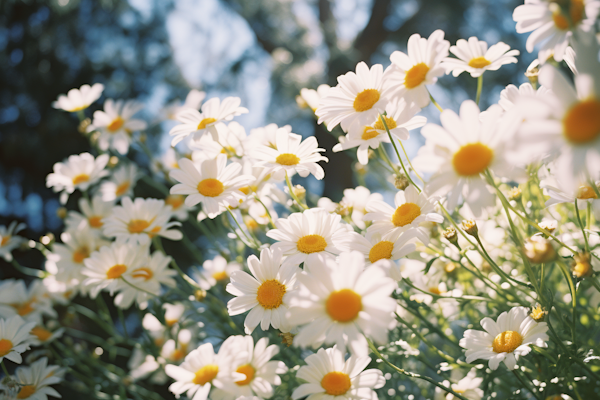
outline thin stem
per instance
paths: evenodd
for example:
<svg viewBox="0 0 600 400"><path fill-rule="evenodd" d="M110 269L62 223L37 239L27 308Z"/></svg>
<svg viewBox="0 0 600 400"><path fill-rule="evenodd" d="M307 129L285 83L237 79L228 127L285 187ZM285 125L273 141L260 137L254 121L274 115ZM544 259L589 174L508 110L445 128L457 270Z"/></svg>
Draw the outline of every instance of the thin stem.
<svg viewBox="0 0 600 400"><path fill-rule="evenodd" d="M427 89L429 96L429 97L431 101L437 108L440 112L443 112L443 109L437 102L431 94L428 89Z"/></svg>
<svg viewBox="0 0 600 400"><path fill-rule="evenodd" d="M195 289L201 289L199 285L190 277L182 271L178 265L173 257L171 257L170 265L172 266L187 283ZM153 239L153 243L157 249L166 255L159 236L155 236Z"/></svg>
<svg viewBox="0 0 600 400"><path fill-rule="evenodd" d="M157 297L159 296L155 294L144 289L138 287L134 285L130 282L126 280L122 275L120 278L121 279L128 285L134 289L145 293L153 297Z"/></svg>
<svg viewBox="0 0 600 400"><path fill-rule="evenodd" d="M404 171L407 178L412 185L417 189L420 194L421 190L421 189L415 184L407 170L403 162L397 147L385 120L384 116L380 114L379 117L386 131L393 146L399 161Z"/></svg>
<svg viewBox="0 0 600 400"><path fill-rule="evenodd" d="M301 207L306 210L307 208L308 210L308 206L303 203L296 195L293 190L292 184L286 170L285 178L290 194L290 195L295 202Z"/></svg>
<svg viewBox="0 0 600 400"><path fill-rule="evenodd" d="M523 388L526 388L535 398L539 400L541 398L536 395L536 394L517 372L517 370L512 370L513 373L521 383L523 386Z"/></svg>
<svg viewBox="0 0 600 400"><path fill-rule="evenodd" d="M119 307L117 307L119 318L121 322L123 329L125 338L128 339L129 339L129 335L128 335L126 323L124 316L123 309Z"/></svg>
<svg viewBox="0 0 600 400"><path fill-rule="evenodd" d="M22 266L13 258L11 261L11 263L15 268L16 269L23 274L40 278L44 278L49 274L45 271L39 270L38 269L30 268Z"/></svg>
<svg viewBox="0 0 600 400"><path fill-rule="evenodd" d="M585 242L585 246L586 252L590 253L589 252L589 245L587 236L585 230L584 226L581 219L578 204L578 199L575 199L574 202L575 208L575 212L577 219L579 225ZM588 213L589 215L589 210Z"/></svg>
<svg viewBox="0 0 600 400"><path fill-rule="evenodd" d="M513 278L503 271L492 259L485 249L478 235L474 237L481 248L485 258L493 269L501 276L507 281L511 281L515 283L525 287L528 289L533 289L531 286L523 282L517 280Z"/></svg>
<svg viewBox="0 0 600 400"><path fill-rule="evenodd" d="M412 170L420 181L424 184L425 182L422 178L417 172L415 168L414 168L406 151L403 145L402 140L399 140L399 142L401 146L405 156Z"/></svg>
<svg viewBox="0 0 600 400"><path fill-rule="evenodd" d="M245 243L248 247L257 249L261 246L255 242L253 243L252 244L253 241L246 233L242 228L229 207L227 207L227 210L231 217L232 218L239 229L244 235L246 238L248 242L248 244ZM241 238L234 229L234 232L239 239L242 240Z"/></svg>
<svg viewBox="0 0 600 400"><path fill-rule="evenodd" d="M264 207L266 214L273 229L277 228L276 227L273 220L269 210L268 209L266 205L262 202L258 196L259 195L255 195L254 198Z"/></svg>
<svg viewBox="0 0 600 400"><path fill-rule="evenodd" d="M384 146L381 144L378 148L380 155L385 162L390 166L395 174L400 174L398 167L393 164L388 156Z"/></svg>
<svg viewBox="0 0 600 400"><path fill-rule="evenodd" d="M588 230L591 229L591 217L592 213L591 206L591 202L587 202L587 212L586 217L587 221L586 222L586 226Z"/></svg>
<svg viewBox="0 0 600 400"><path fill-rule="evenodd" d="M10 375L4 362L4 359L1 363L0 361L0 365L2 365L2 368L6 376L7 377L11 376Z"/></svg>
<svg viewBox="0 0 600 400"><path fill-rule="evenodd" d="M482 74L478 77L477 84L477 88L476 99L475 101L478 106L479 104L480 99L483 83L483 74Z"/></svg>

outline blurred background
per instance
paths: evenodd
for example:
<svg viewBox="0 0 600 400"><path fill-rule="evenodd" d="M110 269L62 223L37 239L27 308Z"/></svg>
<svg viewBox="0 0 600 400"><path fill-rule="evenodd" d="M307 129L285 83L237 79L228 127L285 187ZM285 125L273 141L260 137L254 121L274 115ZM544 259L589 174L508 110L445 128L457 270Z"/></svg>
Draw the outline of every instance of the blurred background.
<svg viewBox="0 0 600 400"><path fill-rule="evenodd" d="M37 237L46 232L59 232L62 222L57 216L58 196L45 187L45 179L54 164L70 155L91 150L88 141L78 130L76 116L50 107L58 95L86 83L104 83L104 95L90 110L100 109L105 98L136 98L147 105L141 116L149 122L148 143L159 154L169 145L168 131L171 125L160 122L163 106L175 99L184 99L191 88L207 91L207 97L239 96L250 113L236 119L248 130L274 122L279 125L291 124L294 132L306 136L315 135L329 158L324 181L308 188L338 201L344 188L352 186L351 159L347 154L330 152L337 140L322 127L316 125L313 113L297 106L296 97L302 87L315 88L322 83L335 85L337 76L355 68L357 62L389 64L389 55L396 50L405 51L408 37L415 32L425 36L441 28L453 45L457 39L475 36L492 44L502 40L522 52L519 64L504 66L498 71L485 74L482 108L496 102L504 85L526 81L522 73L535 56L524 51L525 36L516 35L511 11L523 1L514 0L121 0L0 0L0 226L16 219L27 223L26 236ZM459 103L475 94L477 81L464 73L458 78L444 77L430 90L443 107L457 110ZM410 153L414 153L423 140L415 131L407 144ZM437 121L439 112L431 105L423 111L430 121Z"/></svg>

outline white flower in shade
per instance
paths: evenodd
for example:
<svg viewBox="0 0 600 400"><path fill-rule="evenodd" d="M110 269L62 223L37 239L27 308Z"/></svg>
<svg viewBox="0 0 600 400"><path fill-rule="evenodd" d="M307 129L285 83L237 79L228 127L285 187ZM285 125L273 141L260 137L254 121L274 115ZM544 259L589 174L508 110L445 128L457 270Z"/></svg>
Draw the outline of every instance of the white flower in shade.
<svg viewBox="0 0 600 400"><path fill-rule="evenodd" d="M166 197L164 201L166 205L170 206L174 217L180 221L184 221L188 220L189 212L193 207L188 207L185 203L185 196L177 194L171 194Z"/></svg>
<svg viewBox="0 0 600 400"><path fill-rule="evenodd" d="M436 84L438 77L444 75L444 69L440 64L443 59L448 56L449 42L444 39L444 31L436 30L426 39L417 34L411 35L408 41L407 50L408 54L398 51L393 52L390 57L392 64L386 69L384 77L392 92L394 97L402 97L409 103L414 102L418 107L422 108L428 105L430 101L429 94L426 85Z"/></svg>
<svg viewBox="0 0 600 400"><path fill-rule="evenodd" d="M31 345L36 346L41 346L47 343L51 342L59 337L61 337L64 332L64 328L60 328L52 330L48 327L41 325L36 325L29 333L33 336L30 340Z"/></svg>
<svg viewBox="0 0 600 400"><path fill-rule="evenodd" d="M237 122L233 121L226 126L223 124L221 129L218 130L216 141L212 135L205 135L196 141L190 141L189 148L193 151L192 156L192 160L197 163L201 162L208 159L215 159L219 154L223 154L232 159L237 159L243 157L245 153L243 144L247 137L244 127Z"/></svg>
<svg viewBox="0 0 600 400"><path fill-rule="evenodd" d="M231 276L231 281L227 286L226 290L235 297L228 302L227 307L230 315L237 315L250 311L245 320L244 325L247 334L251 334L260 323L262 331L268 330L270 326L283 331L289 331L289 324L286 319L290 297L296 288L296 276L300 271L296 265L290 264L282 265L282 254L280 250L263 249L260 254L260 261L255 255L251 255L247 262L251 275L243 271L234 271Z"/></svg>
<svg viewBox="0 0 600 400"><path fill-rule="evenodd" d="M33 281L27 286L23 280L5 279L0 284L0 318L9 318L15 315L22 317L27 321L32 321L37 324L41 324L44 316L57 317L57 312L53 309L43 281L39 279Z"/></svg>
<svg viewBox="0 0 600 400"><path fill-rule="evenodd" d="M60 398L61 396L55 389L49 386L61 383L64 370L58 366L52 365L48 366L48 359L44 357L29 365L31 366L17 368L15 372L17 382L21 385L16 399L43 400L47 400L49 396Z"/></svg>
<svg viewBox="0 0 600 400"><path fill-rule="evenodd" d="M53 253L57 255L57 259L53 261L56 267L56 276L60 281L77 284L83 281L85 277L82 273L84 266L84 260L101 247L109 244L109 242L98 237L92 233L88 227L84 226L83 228L63 232L60 237L63 243L55 243L53 246Z"/></svg>
<svg viewBox="0 0 600 400"><path fill-rule="evenodd" d="M383 67L379 64L373 65L370 70L364 62L359 62L356 67L356 73L350 72L337 77L338 85L330 89L322 100L315 113L319 118L318 123L325 123L329 131L339 124L346 133L354 123L363 126L372 122L378 114L382 113L388 100L388 88L383 79Z"/></svg>
<svg viewBox="0 0 600 400"><path fill-rule="evenodd" d="M301 288L290 300L289 321L300 326L299 332L294 338L294 343L303 347L311 346L315 349L323 344L336 344L344 352L347 345L353 355L365 356L368 352L367 336L378 343L387 343L388 329L393 320L392 314L396 308L396 301L389 296L397 285L379 265L375 264L365 269L364 254L357 252L347 252L340 255L337 262L333 259L319 260L304 264L304 271L296 276Z"/></svg>
<svg viewBox="0 0 600 400"><path fill-rule="evenodd" d="M57 109L61 109L70 112L77 112L85 109L99 98L103 91L104 87L101 83L97 83L92 86L86 84L82 85L79 89L73 88L65 95L59 95L58 99L51 105Z"/></svg>
<svg viewBox="0 0 600 400"><path fill-rule="evenodd" d="M3 362L4 358L9 360L18 364L22 363L22 358L21 354L29 349L29 343L31 339L30 331L35 326L35 322L25 322L20 316L16 315L6 319L0 318L0 362Z"/></svg>
<svg viewBox="0 0 600 400"><path fill-rule="evenodd" d="M287 218L279 218L275 223L277 229L273 229L267 232L267 236L278 242L272 245L272 250L281 250L284 256L288 256L284 262L296 265L309 263L321 258L333 258L347 249L348 242L351 238L352 229L347 225L342 223L340 215L327 213L324 209L308 209L301 213L293 213Z"/></svg>
<svg viewBox="0 0 600 400"><path fill-rule="evenodd" d="M562 61L566 49L573 32L580 31L589 31L593 26L600 10L600 1L594 0L573 0L565 3L567 14L561 10L560 3L543 0L527 0L524 4L516 7L513 13L513 18L516 23L516 32L521 33L532 32L528 38L526 44L527 51L531 53L537 43L543 43L540 49L540 55L553 51L556 61Z"/></svg>
<svg viewBox="0 0 600 400"><path fill-rule="evenodd" d="M262 338L258 340L255 347L252 336L230 336L222 345L218 353L244 354L244 357L236 357L232 368L236 373L243 374L245 378L236 381L234 385L229 385L221 389L215 389L210 397L215 400L234 400L243 395L250 396L255 394L261 398L269 398L274 395L273 385L281 385L281 379L278 375L286 373L288 369L282 361L271 361L271 358L279 353L279 348L276 344L268 346L269 338Z"/></svg>
<svg viewBox="0 0 600 400"><path fill-rule="evenodd" d="M480 216L484 208L494 205L496 197L492 189L488 187L482 174L489 170L500 178L507 178L519 181L527 177L524 171L508 160L506 148L512 143L517 126L513 118L501 118L504 112L500 106L494 105L481 114L478 107L471 99L462 103L459 116L451 110L444 110L440 117L442 125L428 124L420 131L426 139L426 145L419 150L417 157L413 161L414 167L433 174L423 190L430 196L447 196L447 208L452 211L458 205L461 198L467 203L475 216Z"/></svg>
<svg viewBox="0 0 600 400"><path fill-rule="evenodd" d="M170 119L175 120L178 113L184 110L189 109L199 110L204 99L205 99L206 95L205 91L200 91L196 89L192 89L188 94L184 102L182 104L180 100L176 100L168 104L163 111L166 118Z"/></svg>
<svg viewBox="0 0 600 400"><path fill-rule="evenodd" d="M77 231L81 229L89 228L91 232L98 236L102 235L103 220L107 217L111 215L114 204L113 202L106 202L99 196L94 196L91 201L85 198L81 198L78 203L81 213L73 210L68 212L66 220L66 230Z"/></svg>
<svg viewBox="0 0 600 400"><path fill-rule="evenodd" d="M505 111L509 111L511 109L523 98L537 96L542 97L547 95L550 91L546 87L542 86L538 87L536 91L530 83L522 83L518 88L514 85L510 84L505 89L501 91L500 95L500 99L498 103Z"/></svg>
<svg viewBox="0 0 600 400"><path fill-rule="evenodd" d="M386 381L381 371L377 369L364 370L371 361L371 357L352 355L345 361L345 354L336 347L325 349L319 349L317 353L308 356L305 360L307 365L300 367L296 374L297 378L306 381L293 392L292 397L295 400L307 397L306 400L349 400L360 399L377 400L378 396L373 389L378 389L384 386Z"/></svg>
<svg viewBox="0 0 600 400"><path fill-rule="evenodd" d="M107 289L111 295L118 291L129 287L122 277L129 282L133 282L133 275L142 268L147 267L148 252L148 248L132 244L123 244L113 243L109 246L105 246L101 248L84 261L85 267L82 272L87 278L82 285L89 287L90 297L95 298L101 290Z"/></svg>
<svg viewBox="0 0 600 400"><path fill-rule="evenodd" d="M365 229L366 225L363 219L364 216L367 212L366 207L369 202L376 200L383 201L383 196L379 193L371 193L369 189L363 186L358 186L353 189L349 188L343 190L343 197L340 202L340 206L347 209L353 222L361 229Z"/></svg>
<svg viewBox="0 0 600 400"><path fill-rule="evenodd" d="M300 92L301 97L307 105L311 108L314 113L319 105L322 99L327 96L328 93L331 88L328 84L320 84L316 90L312 89L302 88Z"/></svg>
<svg viewBox="0 0 600 400"><path fill-rule="evenodd" d="M100 189L102 200L107 201L113 201L122 197L129 197L133 196L133 190L136 183L141 177L141 174L134 163L128 163L130 164L123 165L114 170L109 179L101 184Z"/></svg>
<svg viewBox="0 0 600 400"><path fill-rule="evenodd" d="M483 390L480 387L484 379L477 377L477 370L473 368L469 372L465 377L459 380L456 384L452 384L451 387L456 393L458 393L471 400L480 400L483 398L484 394ZM452 400L456 398L453 394L449 393L444 397L448 400Z"/></svg>
<svg viewBox="0 0 600 400"><path fill-rule="evenodd" d="M128 152L131 140L131 135L133 132L146 129L147 125L145 121L138 119L132 117L143 108L143 104L133 100L128 101L107 99L104 105L104 111L99 110L94 112L92 124L88 128L88 132L96 130L101 133L98 139L98 145L101 150L105 151L112 148L121 154L125 154Z"/></svg>
<svg viewBox="0 0 600 400"><path fill-rule="evenodd" d="M367 228L367 232L385 235L389 233L403 233L413 229L416 238L424 244L429 244L429 230L426 226L429 222L442 223L444 218L439 214L435 212L434 199L429 197L423 192L419 194L413 186L409 186L403 191L398 191L394 198L395 208L380 200L373 200L368 203L366 207L367 214L362 218L366 221L372 221L372 224Z"/></svg>
<svg viewBox="0 0 600 400"><path fill-rule="evenodd" d="M217 132L222 122L231 121L234 117L249 112L246 108L240 107L241 99L237 97L227 97L221 102L219 98L211 98L203 104L200 112L195 109L186 109L179 112L175 117L181 124L174 127L170 130L169 135L173 137L171 144L174 146L188 136L192 136L192 139L198 140L206 133L212 134L214 139L218 140Z"/></svg>
<svg viewBox="0 0 600 400"><path fill-rule="evenodd" d="M246 196L240 189L247 186L255 179L251 176L241 175L242 167L238 162L227 165L227 155L219 154L215 159L203 161L199 167L190 160L182 158L179 162L180 169L171 171L170 177L179 182L170 189L171 194L187 195L184 203L190 207L202 202L203 209L210 218L214 218L222 212L224 207L236 207Z"/></svg>
<svg viewBox="0 0 600 400"><path fill-rule="evenodd" d="M196 275L196 280L202 289L208 290L218 283L227 283L234 272L242 269L241 265L236 262L229 262L223 257L219 255L214 258L215 259L205 261L202 266L202 270Z"/></svg>
<svg viewBox="0 0 600 400"><path fill-rule="evenodd" d="M442 65L446 70L447 75L451 72L455 77L466 71L476 78L480 76L487 70L493 71L497 70L503 65L517 62L516 56L521 53L517 50L510 50L510 46L502 42L492 45L488 50L488 44L484 41L480 41L475 37L471 37L467 40L459 39L455 46L450 46L450 52L459 58L452 58L448 57L443 60Z"/></svg>
<svg viewBox="0 0 600 400"><path fill-rule="evenodd" d="M259 162L255 165L263 167L271 174L275 180L282 180L286 173L290 176L297 172L300 176L305 177L310 174L314 175L316 179L323 179L324 175L324 171L322 167L316 163L323 161L328 161L328 159L320 154L324 149L318 148L318 143L314 136L309 137L302 141L302 136L293 133L289 133L282 129L278 129L276 133L276 147L274 148L264 145L255 147L251 155L254 158Z"/></svg>
<svg viewBox="0 0 600 400"><path fill-rule="evenodd" d="M8 262L12 261L13 257L11 252L27 240L20 236L14 236L19 232L25 229L26 225L23 223L17 223L16 221L12 221L7 228L5 225L0 226L0 257L2 257Z"/></svg>
<svg viewBox="0 0 600 400"><path fill-rule="evenodd" d="M56 192L63 192L61 195L61 203L66 203L69 194L73 193L77 189L85 192L89 187L108 174L105 168L109 160L109 155L103 154L96 158L88 153L82 153L81 155L70 155L66 162L59 162L54 164L53 169L54 172L48 175L46 181L46 186L53 189Z"/></svg>
<svg viewBox="0 0 600 400"><path fill-rule="evenodd" d="M383 259L396 260L404 257L410 253L416 250L415 243L410 243L415 237L414 230L403 233L394 230L382 236L380 233L368 234L364 237L361 235L353 235L353 239L350 245L352 249L363 253L367 264L371 264Z"/></svg>
<svg viewBox="0 0 600 400"><path fill-rule="evenodd" d="M279 127L273 123L263 127L252 129L243 144L244 150L245 148L247 154L251 154L256 147L259 146L264 145L272 148L276 148L276 138L278 130L282 130L288 133L288 134L292 132L292 129L290 125L286 125L282 127Z"/></svg>
<svg viewBox="0 0 600 400"><path fill-rule="evenodd" d="M544 348L548 345L544 342L550 340L546 333L548 328L545 322L538 323L529 316L529 310L524 307L514 307L508 312L502 312L496 322L487 317L481 320L481 325L485 332L470 329L464 332L464 336L460 341L460 346L466 349L466 362L470 363L478 359L489 360L489 368L493 370L497 369L502 360L510 371L514 369L520 356L526 356L531 350L530 344Z"/></svg>
<svg viewBox="0 0 600 400"><path fill-rule="evenodd" d="M106 237L115 237L118 243L138 243L144 245L149 243L152 238L159 236L172 240L181 240L183 236L181 232L171 228L182 224L177 221L168 222L172 218L171 206L166 206L164 200L136 198L133 202L129 197L122 198L122 205L114 207L111 215L104 220L103 232Z"/></svg>
<svg viewBox="0 0 600 400"><path fill-rule="evenodd" d="M246 357L246 353L242 353L234 354L230 352L226 352L215 354L212 344L207 343L202 345L187 355L184 362L179 366L168 364L165 369L166 374L177 381L169 386L169 390L178 397L184 393L192 400L206 400L213 386L216 388L224 389L233 385L235 381L241 381L246 379L246 375L232 371L232 366L236 364L237 359L241 359Z"/></svg>

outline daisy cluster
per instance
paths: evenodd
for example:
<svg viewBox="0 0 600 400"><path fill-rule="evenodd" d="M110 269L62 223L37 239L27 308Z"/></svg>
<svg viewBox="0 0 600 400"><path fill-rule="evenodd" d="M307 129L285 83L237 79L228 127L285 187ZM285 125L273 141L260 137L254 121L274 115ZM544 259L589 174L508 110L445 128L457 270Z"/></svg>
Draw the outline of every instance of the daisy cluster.
<svg viewBox="0 0 600 400"><path fill-rule="evenodd" d="M600 9L600 0L528 1L514 10L517 33L531 32L526 49L539 55L526 71L527 83L508 85L485 111L479 108L484 76L517 61L520 52L501 42L491 45L473 36L451 44L440 29L427 36L411 35L405 51L392 52L387 67L359 62L354 70L338 77L336 87L303 88L298 99L340 141L331 149L320 149L317 138L276 123L247 131L239 117L249 112L239 97L211 98L193 89L184 101L166 105L159 125L171 136L171 148L158 156L148 143L142 102L105 98L103 110L88 110L104 94L101 83L72 90L58 98L53 107L75 114L91 150L56 163L46 182L60 197L64 230L57 238L49 234L36 241L21 236L25 226L16 222L0 227L0 256L25 279L0 280L0 362L6 377L0 382L0 398L44 400L61 395L51 386L61 383L96 398L162 399L161 392L194 400L292 399L327 400L386 399L599 398L600 255L600 47L594 25ZM357 186L345 189L336 200L321 196L298 184L325 178L324 151L345 152L352 158ZM465 72L472 77L478 91L453 110L436 101L429 90L440 79L451 79ZM39 251L45 258L43 270L22 265L21 251ZM425 141L411 160L403 144L419 130ZM426 106L440 117L430 121L422 114Z"/></svg>

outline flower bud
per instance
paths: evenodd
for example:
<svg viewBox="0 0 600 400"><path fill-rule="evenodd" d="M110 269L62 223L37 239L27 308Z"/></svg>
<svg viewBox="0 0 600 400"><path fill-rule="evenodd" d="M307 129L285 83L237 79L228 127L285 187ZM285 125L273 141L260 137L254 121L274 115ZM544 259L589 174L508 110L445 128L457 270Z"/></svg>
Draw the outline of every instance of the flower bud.
<svg viewBox="0 0 600 400"><path fill-rule="evenodd" d="M278 334L282 339L282 343L286 344L288 348L289 347L293 344L293 339L295 335L289 332L282 332Z"/></svg>
<svg viewBox="0 0 600 400"><path fill-rule="evenodd" d="M540 263L545 263L554 260L556 256L556 253L550 241L540 235L535 235L525 241L524 245L524 249L526 257L533 263L537 264Z"/></svg>
<svg viewBox="0 0 600 400"><path fill-rule="evenodd" d="M539 67L539 60L535 59L528 67L524 75L526 76L531 84L534 88L537 87L538 83Z"/></svg>
<svg viewBox="0 0 600 400"><path fill-rule="evenodd" d="M593 270L591 263L591 255L588 253L580 253L575 255L571 267L573 275L578 278L584 278L589 276L592 274Z"/></svg>
<svg viewBox="0 0 600 400"><path fill-rule="evenodd" d="M298 197L301 200L303 200L306 194L306 190L303 186L299 185L295 185L294 187L293 185L293 191L294 195Z"/></svg>
<svg viewBox="0 0 600 400"><path fill-rule="evenodd" d="M67 209L64 207L59 207L56 212L56 215L61 219L62 219L66 218L67 214Z"/></svg>
<svg viewBox="0 0 600 400"><path fill-rule="evenodd" d="M468 234L476 238L478 237L478 228L476 224L475 220L463 220L461 225L463 230Z"/></svg>
<svg viewBox="0 0 600 400"><path fill-rule="evenodd" d="M394 186L399 190L405 190L409 185L409 181L405 174L395 175Z"/></svg>
<svg viewBox="0 0 600 400"><path fill-rule="evenodd" d="M194 292L194 296L196 300L196 301L203 302L207 295L207 293L205 290L199 289Z"/></svg>
<svg viewBox="0 0 600 400"><path fill-rule="evenodd" d="M85 119L81 121L78 127L78 131L82 134L87 134L87 130L89 126L91 123L91 119L89 118L85 118Z"/></svg>
<svg viewBox="0 0 600 400"><path fill-rule="evenodd" d="M548 311L543 310L540 304L536 304L536 306L532 308L530 315L536 322L540 322L543 321L548 313Z"/></svg>
<svg viewBox="0 0 600 400"><path fill-rule="evenodd" d="M456 246L458 242L458 238L456 230L452 227L447 227L442 234L445 239Z"/></svg>
<svg viewBox="0 0 600 400"><path fill-rule="evenodd" d="M116 156L111 156L107 165L110 168L114 168L119 162L119 158Z"/></svg>
<svg viewBox="0 0 600 400"><path fill-rule="evenodd" d="M508 196L507 196L509 200L519 201L521 199L522 193L520 188L518 187L514 187L508 192Z"/></svg>
<svg viewBox="0 0 600 400"><path fill-rule="evenodd" d="M550 232L551 233L555 232L554 231L557 227L557 221L555 220L547 220L539 223L539 225L541 228L546 230Z"/></svg>

